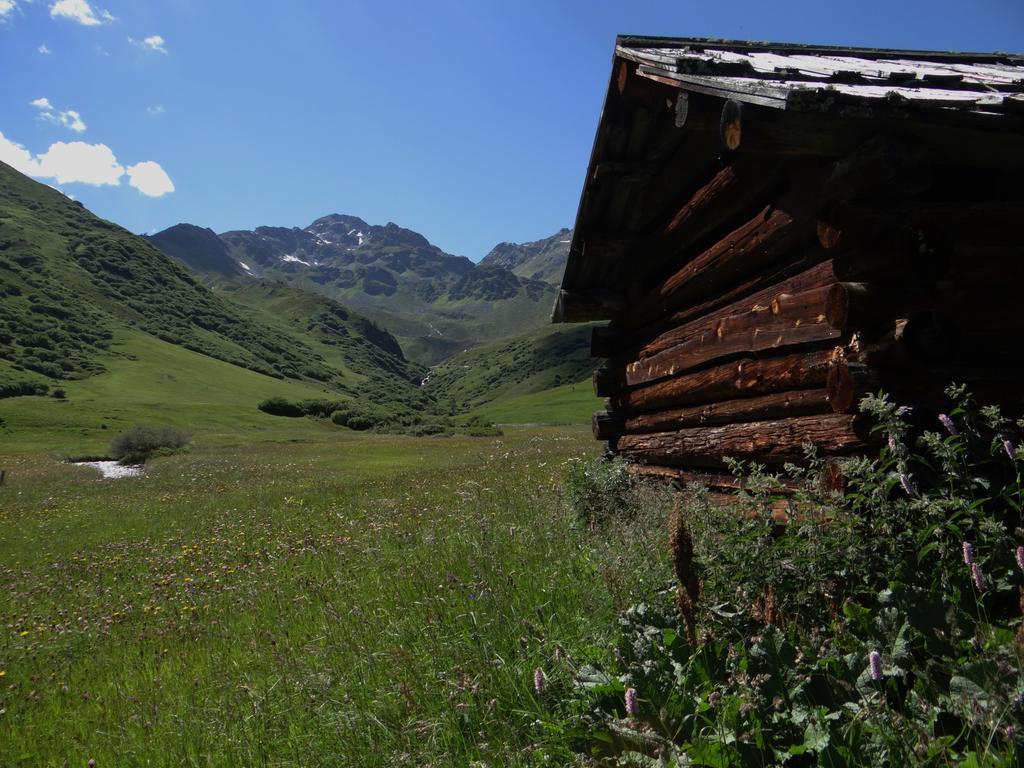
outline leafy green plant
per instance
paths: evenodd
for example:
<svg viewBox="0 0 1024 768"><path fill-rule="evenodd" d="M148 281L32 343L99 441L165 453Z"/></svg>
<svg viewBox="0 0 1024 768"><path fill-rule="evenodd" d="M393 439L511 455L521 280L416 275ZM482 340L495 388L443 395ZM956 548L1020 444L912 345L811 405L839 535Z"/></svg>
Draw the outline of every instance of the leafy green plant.
<svg viewBox="0 0 1024 768"><path fill-rule="evenodd" d="M945 414L913 413L881 395L866 398L861 409L873 418L884 445L876 459L851 459L842 466L848 486L844 494L823 491L824 463L809 448L806 465L771 474L762 467L733 464L744 488L735 506L716 506L700 488L689 488L673 529L676 572L686 585L624 612L614 654L578 678L579 726L590 731L581 748L616 764L729 765L1016 765L1024 705L1022 597L1024 593L1024 531L1021 527L1021 461L1016 452L1018 428L992 407L979 408L962 387L951 387ZM584 501L597 493L597 483L587 477L586 494L575 491ZM790 520L781 525L777 512L784 505ZM595 675L604 675L609 683L594 687Z"/></svg>
<svg viewBox="0 0 1024 768"><path fill-rule="evenodd" d="M578 459L568 463L564 478L564 491L569 504L579 520L588 525L595 525L625 511L628 507L627 496L632 484L632 480L623 461L616 458L609 460L600 459L593 461Z"/></svg>
<svg viewBox="0 0 1024 768"><path fill-rule="evenodd" d="M190 442L189 433L170 427L162 427L138 425L115 438L110 447L110 454L122 464L140 464L157 455L166 455L181 450Z"/></svg>

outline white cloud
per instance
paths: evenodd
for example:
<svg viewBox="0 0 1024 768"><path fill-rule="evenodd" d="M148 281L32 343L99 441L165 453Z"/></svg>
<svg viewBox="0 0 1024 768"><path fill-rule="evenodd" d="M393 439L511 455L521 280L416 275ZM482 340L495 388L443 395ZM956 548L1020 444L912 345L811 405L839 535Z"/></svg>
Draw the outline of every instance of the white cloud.
<svg viewBox="0 0 1024 768"><path fill-rule="evenodd" d="M111 149L103 144L91 144L83 142L57 142L51 145L47 151L35 157L23 146L6 138L0 132L0 161L9 164L17 171L36 178L53 179L57 184L82 183L97 186L119 186L124 175L128 175L129 185L148 197L160 197L176 190L169 176L156 161L144 161L126 168L121 165Z"/></svg>
<svg viewBox="0 0 1024 768"><path fill-rule="evenodd" d="M154 116L157 116L165 113L165 108L162 104L151 106L146 108L147 113Z"/></svg>
<svg viewBox="0 0 1024 768"><path fill-rule="evenodd" d="M87 127L78 112L74 110L68 110L59 113L58 118L60 122L71 130L80 133L85 131Z"/></svg>
<svg viewBox="0 0 1024 768"><path fill-rule="evenodd" d="M31 106L37 107L40 111L39 118L48 122L64 126L77 133L84 132L87 128L79 112L71 109L64 111L56 111L51 102L45 97L41 97L30 102Z"/></svg>
<svg viewBox="0 0 1024 768"><path fill-rule="evenodd" d="M167 52L165 45L165 41L163 37L159 35L154 35L146 38L142 41L143 45L155 51L166 54Z"/></svg>
<svg viewBox="0 0 1024 768"><path fill-rule="evenodd" d="M160 35L152 35L142 40L138 40L130 36L128 37L128 41L132 44L142 48L161 53L167 54L166 43L165 39Z"/></svg>
<svg viewBox="0 0 1024 768"><path fill-rule="evenodd" d="M13 13L17 6L16 0L0 0L0 21L3 21Z"/></svg>
<svg viewBox="0 0 1024 768"><path fill-rule="evenodd" d="M39 46L38 50L39 54L48 55L52 52L45 43ZM0 0L1 3L4 0Z"/></svg>
<svg viewBox="0 0 1024 768"><path fill-rule="evenodd" d="M152 197L159 197L175 191L173 183L170 178L160 165L153 161L144 161L128 167L129 185L139 190L142 194Z"/></svg>
<svg viewBox="0 0 1024 768"><path fill-rule="evenodd" d="M39 164L32 156L30 151L23 146L7 139L0 131L0 161L4 162L23 174L34 176L39 175Z"/></svg>
<svg viewBox="0 0 1024 768"><path fill-rule="evenodd" d="M39 176L56 179L58 184L77 182L98 186L107 185L117 186L125 172L124 167L119 164L112 150L104 144L90 144L78 141L69 143L59 142L52 144L46 152L38 156Z"/></svg>
<svg viewBox="0 0 1024 768"><path fill-rule="evenodd" d="M98 16L87 0L57 0L50 6L50 16L56 18L63 17L74 21L85 26L95 26L116 20L107 10L100 11Z"/></svg>

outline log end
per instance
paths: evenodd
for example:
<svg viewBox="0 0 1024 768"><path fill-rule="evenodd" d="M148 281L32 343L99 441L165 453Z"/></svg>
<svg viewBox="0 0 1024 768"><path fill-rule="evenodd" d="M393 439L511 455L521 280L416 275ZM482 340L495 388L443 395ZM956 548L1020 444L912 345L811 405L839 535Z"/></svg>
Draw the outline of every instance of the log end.
<svg viewBox="0 0 1024 768"><path fill-rule="evenodd" d="M600 441L611 440L624 434L625 428L625 419L620 415L603 410L594 412L592 419L592 430L594 438Z"/></svg>
<svg viewBox="0 0 1024 768"><path fill-rule="evenodd" d="M734 100L728 100L723 107L720 124L720 137L723 146L730 151L736 151L740 146L742 138L742 104Z"/></svg>
<svg viewBox="0 0 1024 768"><path fill-rule="evenodd" d="M825 315L826 321L832 328L845 329L849 321L849 301L848 292L844 283L834 283L828 291L825 303Z"/></svg>
<svg viewBox="0 0 1024 768"><path fill-rule="evenodd" d="M831 408L836 413L846 413L854 407L860 394L857 379L848 363L840 361L829 370L826 387Z"/></svg>

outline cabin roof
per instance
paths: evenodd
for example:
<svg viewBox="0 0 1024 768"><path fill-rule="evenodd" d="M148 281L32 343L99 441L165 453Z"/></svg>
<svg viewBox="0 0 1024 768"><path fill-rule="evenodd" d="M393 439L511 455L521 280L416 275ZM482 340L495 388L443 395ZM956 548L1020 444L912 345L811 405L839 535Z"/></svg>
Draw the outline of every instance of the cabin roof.
<svg viewBox="0 0 1024 768"><path fill-rule="evenodd" d="M1018 111L1024 108L1024 56L999 53L968 53L832 47L703 39L619 37L616 46L616 56L636 62L639 75L671 81L688 90L776 108L805 111L832 111L857 102L870 107L873 101L888 105L905 101L908 107L930 109L959 109L990 112Z"/></svg>
<svg viewBox="0 0 1024 768"><path fill-rule="evenodd" d="M623 130L623 111L637 107L620 103L625 66L630 77L665 94L686 94L687 99L675 99L676 126L684 126L688 101L737 102L755 110L780 110L773 114L804 115L810 120L851 119L863 124L873 121L941 125L1024 133L1024 55L1003 53L973 53L857 48L695 38L620 36L616 41L611 78L582 194L562 287L552 316L556 323L613 316L616 269L606 269L608 261L627 259L644 233L623 231L627 214L609 213L611 206L633 206L631 221L644 220L635 209L645 203L644 179L622 167L629 158L609 151L608 136ZM566 294L589 297L584 302L594 308L570 310L565 306ZM609 185L620 187L609 195ZM607 299L603 309L596 306Z"/></svg>

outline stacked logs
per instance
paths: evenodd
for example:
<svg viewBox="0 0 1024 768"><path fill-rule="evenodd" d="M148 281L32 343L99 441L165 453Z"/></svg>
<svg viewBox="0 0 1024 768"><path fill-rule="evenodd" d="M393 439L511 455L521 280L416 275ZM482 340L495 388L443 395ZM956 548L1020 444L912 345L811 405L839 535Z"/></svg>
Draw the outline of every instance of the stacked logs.
<svg viewBox="0 0 1024 768"><path fill-rule="evenodd" d="M721 123L722 163L687 198L633 245L639 267L609 326L594 329L592 353L609 361L594 373L595 392L608 401L593 419L594 434L614 452L657 471L728 489L734 484L725 470L727 456L775 465L802 459L807 442L832 456L873 450L869 425L856 411L861 396L882 389L923 411L943 408L945 387L953 381L967 383L980 399L1020 411L1018 341L1024 318L1017 308L1024 277L1024 240L1017 235L1024 210L1019 194L989 188L983 195L960 189L940 202L932 158L910 163L885 136L861 138L855 145L827 151L848 153L812 161L790 144L800 131L776 130L789 144L771 144L776 135L747 127L727 102ZM743 153L743 135L757 138L754 151Z"/></svg>

